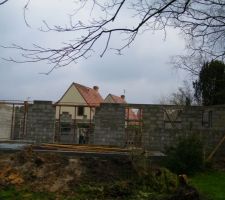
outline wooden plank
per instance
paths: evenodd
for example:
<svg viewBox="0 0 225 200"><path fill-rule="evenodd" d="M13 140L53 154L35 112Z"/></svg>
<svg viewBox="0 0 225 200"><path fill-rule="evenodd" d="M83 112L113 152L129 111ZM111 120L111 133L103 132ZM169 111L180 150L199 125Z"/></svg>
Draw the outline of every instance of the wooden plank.
<svg viewBox="0 0 225 200"><path fill-rule="evenodd" d="M225 139L225 134L223 137L216 146L210 154L206 160L209 161L211 160L214 155L223 143L224 143Z"/></svg>
<svg viewBox="0 0 225 200"><path fill-rule="evenodd" d="M65 149L69 150L84 151L91 151L108 152L126 152L130 151L129 149L125 149L114 147L97 146L92 145L88 146L90 145L71 145L55 144L44 144L40 146L43 148L50 148Z"/></svg>

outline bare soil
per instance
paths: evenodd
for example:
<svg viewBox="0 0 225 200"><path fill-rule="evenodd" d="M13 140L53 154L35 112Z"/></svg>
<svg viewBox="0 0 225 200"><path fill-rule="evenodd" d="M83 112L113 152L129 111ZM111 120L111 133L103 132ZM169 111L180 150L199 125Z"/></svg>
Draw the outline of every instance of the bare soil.
<svg viewBox="0 0 225 200"><path fill-rule="evenodd" d="M128 159L114 158L106 159L95 157L85 157L77 156L69 157L54 153L42 153L34 152L31 147L19 152L12 154L0 154L0 187L10 186L12 185L18 187L25 186L31 188L35 191L44 191L58 193L64 193L72 191L76 185L87 182L106 182L118 180L125 176L129 177L134 172L131 167L131 163Z"/></svg>

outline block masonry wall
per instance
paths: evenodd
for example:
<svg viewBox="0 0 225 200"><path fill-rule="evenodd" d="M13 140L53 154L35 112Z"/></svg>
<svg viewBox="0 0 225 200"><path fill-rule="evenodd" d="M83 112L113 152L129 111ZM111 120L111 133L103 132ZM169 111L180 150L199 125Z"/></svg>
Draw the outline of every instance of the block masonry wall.
<svg viewBox="0 0 225 200"><path fill-rule="evenodd" d="M193 106L188 107L153 105L148 106L143 106L143 134L142 141L143 147L147 149L164 151L166 146L170 146L176 144L179 139L184 137L188 135L195 135L200 138L201 138L205 147L206 151L210 151L222 138L225 134L225 107L221 106L220 107L214 106L209 107ZM181 111L179 120L174 120L174 127L169 127L167 126L169 122L165 120L165 112L168 112L168 110L179 110ZM208 118L209 124L204 125L204 113L209 114Z"/></svg>
<svg viewBox="0 0 225 200"><path fill-rule="evenodd" d="M15 117L15 122L14 139L21 139L33 141L37 143L53 142L54 138L55 126L55 107L53 106L51 101L34 101L33 104L30 104L26 106L25 111L24 110L24 106L16 108Z"/></svg>
<svg viewBox="0 0 225 200"><path fill-rule="evenodd" d="M176 144L179 139L188 135L193 134L201 138L207 150L210 150L221 140L225 133L225 106L212 106L208 107L198 106L186 106L154 105L132 104L101 104L96 113L94 120L95 120L94 141L95 144L113 145L122 147L126 146L125 116L125 111L126 107L142 109L142 147L146 149L160 151L164 151L166 147ZM167 114L176 111L180 114L175 119L172 114L173 119L169 122Z"/></svg>
<svg viewBox="0 0 225 200"><path fill-rule="evenodd" d="M143 111L141 120L142 124L141 131L141 147L150 150L163 151L166 147L174 144L181 138L187 135L194 134L200 137L204 143L206 149L212 149L225 134L225 106L212 106L208 107L196 106L179 106L157 105L131 104L114 104L104 103L99 107L97 108L94 120L94 131L89 138L89 143L99 145L109 145L123 147L127 147L127 137L125 115L125 111L127 107L132 108L137 108ZM55 108L50 101L34 101L33 104L29 104L24 110L24 106L16 106L14 116L13 139L20 139L31 140L39 143L50 142L54 142L55 126ZM0 118L1 130L5 127L4 133L6 133L6 137L9 137L11 129L12 108L10 106L7 108L0 108ZM168 116L165 114L169 114L172 120L168 122ZM224 144L222 149L225 149ZM173 113L179 113L176 115Z"/></svg>
<svg viewBox="0 0 225 200"><path fill-rule="evenodd" d="M0 104L0 139L5 139L7 140L11 139L11 131L12 115L12 107L4 104Z"/></svg>
<svg viewBox="0 0 225 200"><path fill-rule="evenodd" d="M124 124L125 116L125 111L124 107L120 104L112 104L104 103L106 104L101 104L101 106L96 109L96 113L94 117L94 123L95 125L93 137L93 143L95 144L102 145L123 146L124 146L125 142L125 128Z"/></svg>

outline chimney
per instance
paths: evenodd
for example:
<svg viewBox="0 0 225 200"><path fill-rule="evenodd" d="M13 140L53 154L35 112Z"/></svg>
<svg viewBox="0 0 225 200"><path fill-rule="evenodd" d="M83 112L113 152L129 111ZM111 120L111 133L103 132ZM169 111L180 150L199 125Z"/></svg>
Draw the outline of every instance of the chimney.
<svg viewBox="0 0 225 200"><path fill-rule="evenodd" d="M125 98L125 95L121 95L121 97L124 101Z"/></svg>
<svg viewBox="0 0 225 200"><path fill-rule="evenodd" d="M97 86L93 86L93 88L97 93L99 89L99 87Z"/></svg>

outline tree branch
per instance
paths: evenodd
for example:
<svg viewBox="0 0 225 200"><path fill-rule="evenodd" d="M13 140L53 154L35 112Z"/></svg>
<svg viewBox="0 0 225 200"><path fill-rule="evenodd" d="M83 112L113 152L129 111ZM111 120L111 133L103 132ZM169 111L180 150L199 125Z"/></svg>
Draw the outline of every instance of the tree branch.
<svg viewBox="0 0 225 200"><path fill-rule="evenodd" d="M218 0L154 0L150 1L146 0L139 1L133 0L107 0L103 1L93 0L84 0L78 1L74 4L78 7L74 13L70 15L69 25L63 27L58 25L52 26L43 20L43 26L40 30L46 32L51 31L55 31L62 34L66 32L73 32L81 36L75 37L74 42L65 43L59 48L40 47L39 45L33 45L33 48L27 48L17 45L8 46L7 48L17 49L22 52L22 57L28 62L32 62L47 61L53 65L53 68L61 66L65 66L73 62L79 62L80 59L85 59L92 55L95 49L97 41L104 39L105 43L100 54L102 58L108 49L114 49L119 54L133 43L141 31L154 30L162 30L166 33L166 28L169 27L179 28L185 37L187 52L187 58L196 60L192 63L202 62L198 59L220 59L224 60L225 54L225 5L224 1ZM76 20L75 22L73 16L75 16L81 11L88 7L88 3L92 4L90 12L92 14L95 9L100 9L102 15L98 18L92 17L87 25L84 21ZM130 26L120 23L123 21L122 14L127 14L129 10L132 11L134 23ZM120 46L115 48L111 46L111 41L117 34L113 33L119 33L122 41ZM189 66L185 59L182 66L180 61L178 66L187 70L194 74L197 67ZM30 0L28 1L24 8L24 16L28 6ZM24 17L25 23L29 26L25 17ZM186 57L181 55L180 60ZM11 61L16 61L10 58ZM124 40L124 34L126 37Z"/></svg>
<svg viewBox="0 0 225 200"><path fill-rule="evenodd" d="M7 0L3 0L5 1L0 2L0 5L2 5L6 3L7 2L9 1Z"/></svg>

